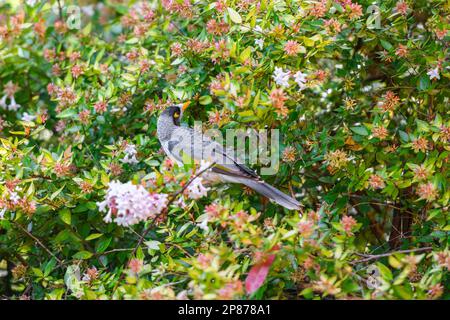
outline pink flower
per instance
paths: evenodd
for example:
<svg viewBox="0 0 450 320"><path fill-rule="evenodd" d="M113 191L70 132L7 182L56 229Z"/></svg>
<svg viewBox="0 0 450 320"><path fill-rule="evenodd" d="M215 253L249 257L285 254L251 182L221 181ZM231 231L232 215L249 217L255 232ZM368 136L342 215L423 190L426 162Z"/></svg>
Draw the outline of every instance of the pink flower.
<svg viewBox="0 0 450 320"><path fill-rule="evenodd" d="M377 138L381 140L383 140L387 138L389 132L388 131L384 126L374 126L372 129L372 131L373 137Z"/></svg>
<svg viewBox="0 0 450 320"><path fill-rule="evenodd" d="M288 56L293 56L300 52L300 44L293 40L289 40L284 46L284 50Z"/></svg>
<svg viewBox="0 0 450 320"><path fill-rule="evenodd" d="M105 222L113 222L113 221L119 225L127 226L135 224L149 219L153 219L160 215L166 207L168 202L168 194L150 193L141 185L134 185L130 182L124 184L113 180L109 185L104 201L97 203L100 211L107 211L107 214L104 219Z"/></svg>
<svg viewBox="0 0 450 320"><path fill-rule="evenodd" d="M396 7L396 11L403 15L406 15L409 8L407 4L403 1L399 1L398 3L397 1Z"/></svg>
<svg viewBox="0 0 450 320"><path fill-rule="evenodd" d="M326 14L327 10L327 0L321 0L316 2L315 2L311 8L310 9L310 14L315 17L318 18L322 17Z"/></svg>
<svg viewBox="0 0 450 320"><path fill-rule="evenodd" d="M183 53L182 45L180 43L176 42L177 43L173 43L170 48L171 50L172 55L177 56L181 56Z"/></svg>
<svg viewBox="0 0 450 320"><path fill-rule="evenodd" d="M439 30L435 30L436 37L440 40L443 40L445 36L446 36L448 31L446 30L448 29L441 29L443 30L437 29Z"/></svg>
<svg viewBox="0 0 450 320"><path fill-rule="evenodd" d="M71 69L72 76L75 78L77 78L84 73L83 67L79 65L74 65Z"/></svg>
<svg viewBox="0 0 450 320"><path fill-rule="evenodd" d="M372 174L369 179L369 184L372 189L382 189L386 186L385 185L383 178L378 175L374 174Z"/></svg>
<svg viewBox="0 0 450 320"><path fill-rule="evenodd" d="M96 103L95 102L94 107L95 111L99 114L101 114L105 112L106 112L107 108L107 103L104 101L100 101Z"/></svg>
<svg viewBox="0 0 450 320"><path fill-rule="evenodd" d="M345 215L345 216L342 217L341 221L341 225L344 230L347 234L348 236L353 235L352 230L353 228L357 223L355 219L353 217Z"/></svg>
<svg viewBox="0 0 450 320"><path fill-rule="evenodd" d="M400 44L396 50L396 54L400 57L406 57L408 54L408 50L407 46Z"/></svg>
<svg viewBox="0 0 450 320"><path fill-rule="evenodd" d="M213 204L207 205L204 210L206 214L207 214L209 218L218 218L220 215L223 209L223 208L221 205L214 203Z"/></svg>
<svg viewBox="0 0 450 320"><path fill-rule="evenodd" d="M350 19L354 19L359 17L362 16L362 6L356 3L351 3L347 6L350 11L349 13L349 17Z"/></svg>
<svg viewBox="0 0 450 320"><path fill-rule="evenodd" d="M427 139L423 137L420 137L412 141L412 148L416 153L420 151L422 152L426 152L429 148L428 140Z"/></svg>
<svg viewBox="0 0 450 320"><path fill-rule="evenodd" d="M425 201L430 202L434 200L438 197L438 192L436 188L433 183L429 182L429 183L419 185L418 189L417 190L417 194L420 199L427 200Z"/></svg>
<svg viewBox="0 0 450 320"><path fill-rule="evenodd" d="M140 272L143 266L143 261L135 258L133 259L131 259L128 264L128 267L132 272L136 274Z"/></svg>
<svg viewBox="0 0 450 320"><path fill-rule="evenodd" d="M302 221L297 224L297 227L301 236L305 238L308 238L313 234L314 230L314 221L310 220L305 220L307 221Z"/></svg>
<svg viewBox="0 0 450 320"><path fill-rule="evenodd" d="M287 116L287 115L289 111L285 106L284 104L287 99L282 89L275 89L271 91L270 96L271 102L277 113L282 116Z"/></svg>

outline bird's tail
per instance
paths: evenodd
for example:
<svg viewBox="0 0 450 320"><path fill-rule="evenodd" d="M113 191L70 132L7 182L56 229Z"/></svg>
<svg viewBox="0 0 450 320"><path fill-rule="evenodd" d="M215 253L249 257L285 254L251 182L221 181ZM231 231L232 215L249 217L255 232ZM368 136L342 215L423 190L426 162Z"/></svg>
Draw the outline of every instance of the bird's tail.
<svg viewBox="0 0 450 320"><path fill-rule="evenodd" d="M282 206L290 210L300 210L300 204L298 201L282 192L274 187L262 181L258 181L247 179L241 182L250 188L272 200Z"/></svg>

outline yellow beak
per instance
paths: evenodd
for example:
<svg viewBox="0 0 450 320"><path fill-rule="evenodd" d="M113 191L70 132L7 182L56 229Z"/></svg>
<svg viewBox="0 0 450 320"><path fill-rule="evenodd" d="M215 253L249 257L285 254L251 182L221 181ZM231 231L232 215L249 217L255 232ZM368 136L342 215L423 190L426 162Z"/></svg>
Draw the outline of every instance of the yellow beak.
<svg viewBox="0 0 450 320"><path fill-rule="evenodd" d="M182 108L183 112L190 104L190 101L188 101L182 104Z"/></svg>

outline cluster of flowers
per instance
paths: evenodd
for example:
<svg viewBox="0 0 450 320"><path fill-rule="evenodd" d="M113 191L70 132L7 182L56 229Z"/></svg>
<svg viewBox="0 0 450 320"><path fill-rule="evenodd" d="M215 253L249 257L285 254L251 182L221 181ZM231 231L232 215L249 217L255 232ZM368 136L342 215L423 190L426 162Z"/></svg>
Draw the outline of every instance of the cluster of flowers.
<svg viewBox="0 0 450 320"><path fill-rule="evenodd" d="M0 100L0 107L4 109L12 111L16 111L21 107L20 105L16 103L14 95L19 89L19 87L15 84L14 84L10 81L5 85L4 90L4 94L3 96ZM11 100L10 101L9 105L6 104L7 99Z"/></svg>
<svg viewBox="0 0 450 320"><path fill-rule="evenodd" d="M127 144L127 145L124 151L125 155L123 159L119 160L123 163L136 164L139 162L136 158L137 150L136 151L136 146L133 144Z"/></svg>
<svg viewBox="0 0 450 320"><path fill-rule="evenodd" d="M154 218L162 212L166 207L168 203L168 195L161 193L149 193L142 185L133 185L131 182L123 183L116 181L109 182L109 187L104 201L97 203L99 210L103 212L107 211L107 214L104 219L105 222L116 222L118 225L127 226L139 223L139 222Z"/></svg>
<svg viewBox="0 0 450 320"><path fill-rule="evenodd" d="M277 67L276 66L272 77L277 85L284 87L290 87L289 80L291 77L291 71L287 70L283 72L283 68ZM301 91L302 90L306 88L307 76L306 74L301 72L302 71L298 71L292 76L294 80L298 85Z"/></svg>
<svg viewBox="0 0 450 320"><path fill-rule="evenodd" d="M21 210L26 214L30 216L36 211L36 205L35 201L31 201L24 197L20 197L17 192L19 189L10 190L10 187L7 187L8 191L8 194L6 198L0 198L0 219L3 219L6 211L10 211Z"/></svg>

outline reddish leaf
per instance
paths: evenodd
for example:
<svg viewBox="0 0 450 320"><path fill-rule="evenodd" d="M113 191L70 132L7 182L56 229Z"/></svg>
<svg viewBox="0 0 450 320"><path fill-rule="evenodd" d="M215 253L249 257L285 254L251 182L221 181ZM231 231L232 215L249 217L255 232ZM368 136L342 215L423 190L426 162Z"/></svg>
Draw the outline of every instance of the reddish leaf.
<svg viewBox="0 0 450 320"><path fill-rule="evenodd" d="M250 270L247 277L245 282L246 290L248 294L252 294L260 288L264 282L268 274L270 268L273 263L275 258L274 254L268 255L266 259L262 262L253 266Z"/></svg>

